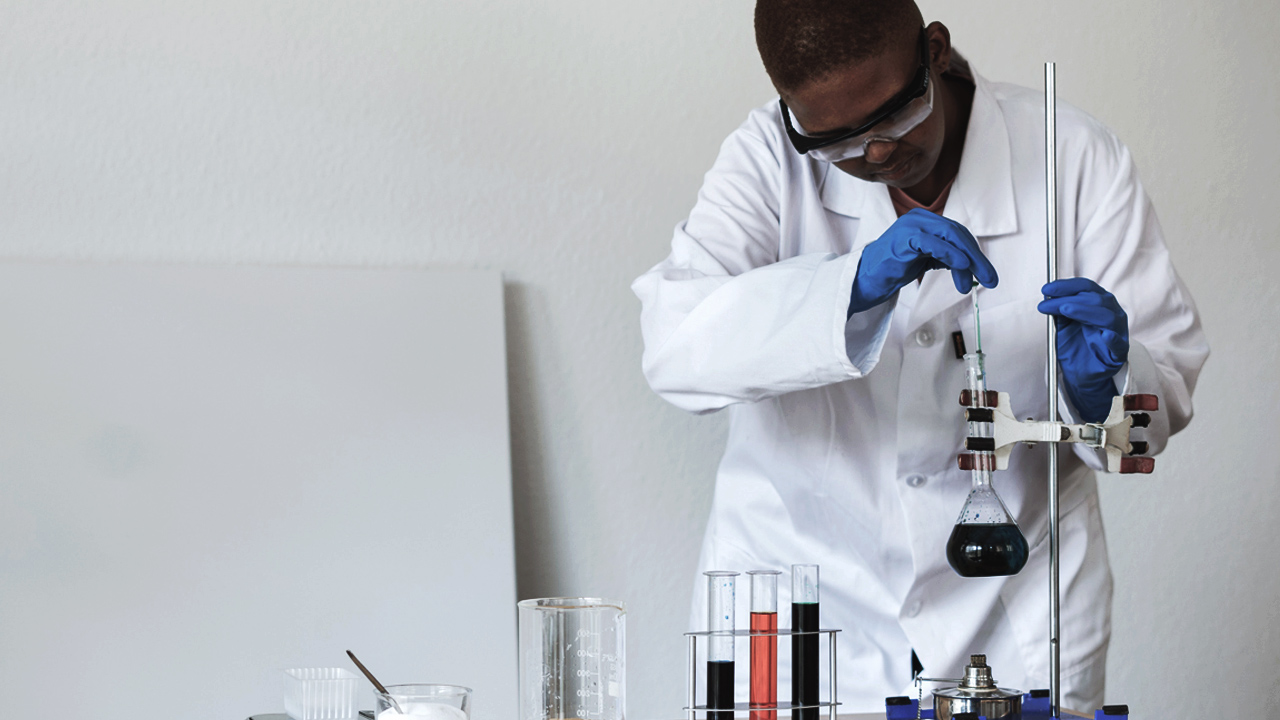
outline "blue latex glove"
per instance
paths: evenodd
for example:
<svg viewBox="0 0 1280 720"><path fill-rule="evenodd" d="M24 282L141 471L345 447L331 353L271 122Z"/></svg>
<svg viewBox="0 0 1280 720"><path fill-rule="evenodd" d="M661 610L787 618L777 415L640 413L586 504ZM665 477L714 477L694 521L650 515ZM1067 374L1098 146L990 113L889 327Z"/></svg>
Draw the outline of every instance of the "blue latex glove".
<svg viewBox="0 0 1280 720"><path fill-rule="evenodd" d="M975 276L982 285L991 288L998 284L998 276L992 264L983 254L971 233L960 224L922 209L914 209L903 215L880 236L863 250L853 285L848 316L867 310L884 302L902 287L915 280L928 270L950 268L957 291L963 294L971 290Z"/></svg>
<svg viewBox="0 0 1280 720"><path fill-rule="evenodd" d="M1113 378L1127 360L1129 345L1127 316L1113 295L1087 278L1068 278L1043 285L1042 292L1047 298L1038 305L1039 312L1057 316L1056 343L1066 394L1086 422L1101 422L1108 415L1113 397L1118 393Z"/></svg>

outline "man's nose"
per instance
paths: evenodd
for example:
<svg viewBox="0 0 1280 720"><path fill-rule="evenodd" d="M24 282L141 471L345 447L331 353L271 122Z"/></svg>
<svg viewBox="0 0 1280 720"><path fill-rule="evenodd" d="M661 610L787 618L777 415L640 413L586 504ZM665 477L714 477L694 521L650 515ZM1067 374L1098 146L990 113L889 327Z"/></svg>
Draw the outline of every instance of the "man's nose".
<svg viewBox="0 0 1280 720"><path fill-rule="evenodd" d="M897 141L876 139L872 139L866 142L864 154L866 161L872 164L882 164L888 160L896 149L898 144Z"/></svg>

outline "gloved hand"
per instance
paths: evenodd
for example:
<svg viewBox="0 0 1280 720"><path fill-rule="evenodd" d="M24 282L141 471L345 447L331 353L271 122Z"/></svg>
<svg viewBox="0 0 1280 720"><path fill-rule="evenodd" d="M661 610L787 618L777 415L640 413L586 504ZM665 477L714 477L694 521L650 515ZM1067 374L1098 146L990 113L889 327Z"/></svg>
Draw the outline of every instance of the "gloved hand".
<svg viewBox="0 0 1280 720"><path fill-rule="evenodd" d="M1113 378L1127 360L1129 348L1127 316L1113 295L1092 281L1079 277L1059 280L1043 286L1042 293L1048 298L1037 305L1039 312L1057 316L1056 346L1066 394L1086 422L1101 422L1108 415L1113 397L1118 393Z"/></svg>
<svg viewBox="0 0 1280 720"><path fill-rule="evenodd" d="M913 209L903 215L880 236L863 250L853 285L848 316L867 310L884 302L902 287L917 279L928 269L950 268L957 291L963 294L971 291L974 276L987 288L995 287L999 280L996 270L983 254L971 233L960 224L922 209Z"/></svg>

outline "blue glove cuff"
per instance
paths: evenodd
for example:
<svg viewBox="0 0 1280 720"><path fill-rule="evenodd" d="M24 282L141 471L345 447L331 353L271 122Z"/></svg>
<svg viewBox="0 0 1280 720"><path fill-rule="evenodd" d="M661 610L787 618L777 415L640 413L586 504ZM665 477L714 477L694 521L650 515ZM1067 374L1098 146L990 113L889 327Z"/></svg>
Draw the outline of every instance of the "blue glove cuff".
<svg viewBox="0 0 1280 720"><path fill-rule="evenodd" d="M1093 423L1103 422L1109 414L1113 398L1118 394L1113 376L1074 382L1064 377L1064 390L1068 398L1083 421Z"/></svg>

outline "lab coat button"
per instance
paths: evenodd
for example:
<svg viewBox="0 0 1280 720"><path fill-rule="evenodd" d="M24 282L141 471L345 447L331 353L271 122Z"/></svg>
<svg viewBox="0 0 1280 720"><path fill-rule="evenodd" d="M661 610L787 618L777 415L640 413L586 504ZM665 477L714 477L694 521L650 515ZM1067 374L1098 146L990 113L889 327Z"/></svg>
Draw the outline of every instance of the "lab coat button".
<svg viewBox="0 0 1280 720"><path fill-rule="evenodd" d="M918 600L913 602L905 608L904 613L906 617L913 618L920 614L922 607L922 602Z"/></svg>
<svg viewBox="0 0 1280 720"><path fill-rule="evenodd" d="M935 339L933 333L927 328L923 328L916 332L915 339L917 344L922 347L928 347L932 345Z"/></svg>
<svg viewBox="0 0 1280 720"><path fill-rule="evenodd" d="M920 474L913 474L905 477L905 482L909 487L916 488L923 486L927 481L926 477Z"/></svg>

